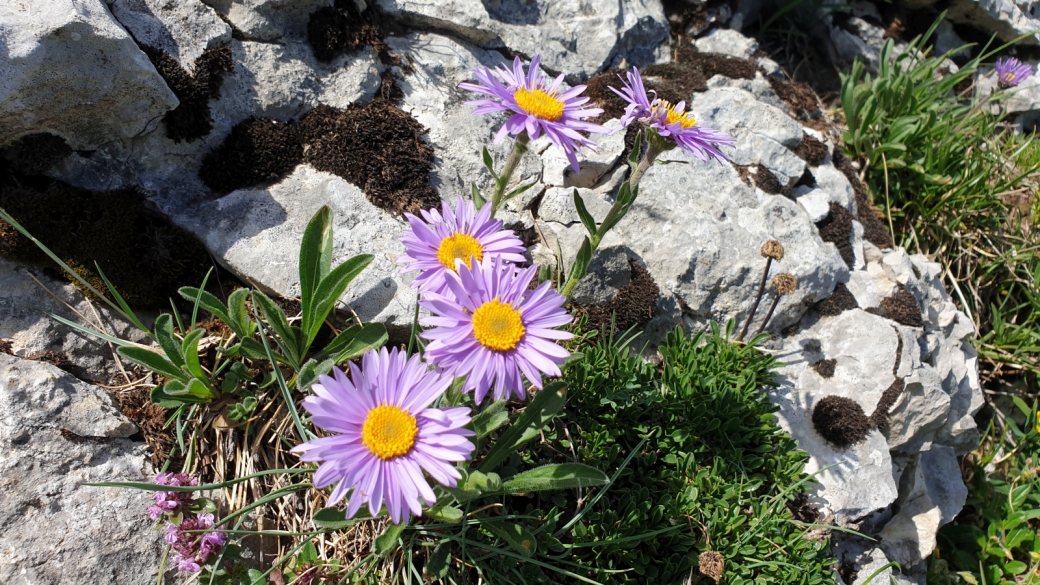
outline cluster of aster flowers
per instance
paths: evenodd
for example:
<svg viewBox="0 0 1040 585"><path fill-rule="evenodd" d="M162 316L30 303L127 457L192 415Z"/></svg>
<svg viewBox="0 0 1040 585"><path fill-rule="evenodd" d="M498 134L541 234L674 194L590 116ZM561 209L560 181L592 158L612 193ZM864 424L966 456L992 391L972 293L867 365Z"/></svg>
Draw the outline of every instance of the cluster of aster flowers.
<svg viewBox="0 0 1040 585"><path fill-rule="evenodd" d="M154 495L155 505L148 507L149 517L154 520L165 520L164 539L170 545L171 560L180 570L188 572L199 572L204 564L223 547L226 537L222 532L208 531L214 527L213 513L194 513L190 510L196 502L191 491L156 491ZM159 485L176 487L199 486L199 479L183 473L159 473L154 482Z"/></svg>
<svg viewBox="0 0 1040 585"><path fill-rule="evenodd" d="M536 267L523 268L525 245L493 215L500 201L498 194L481 208L460 198L453 208L445 201L440 209L405 215L410 225L401 239L406 251L398 260L404 273L418 273L410 284L420 294L419 305L430 314L419 321L426 346L421 356L394 349L374 350L363 355L361 363L319 378L303 405L315 426L329 433L293 448L303 461L319 463L313 482L316 488L333 487L327 504L331 507L346 499L346 517L354 517L365 504L372 517L386 511L393 523L405 523L438 500L426 476L452 489L462 477L457 464L470 459L475 446L470 440L471 408L434 406L457 378L479 408L490 394L496 400L525 399L527 386L542 389L544 377L558 377L569 352L558 343L574 336L561 328L573 320L564 308L565 298L547 281L533 287ZM494 140L516 135L515 155L528 140L544 135L565 153L575 171L580 172L578 154L582 148L596 148L587 135L609 131L585 119L600 116L602 109L589 107L583 84L563 90L563 74L551 80L540 73L538 56L534 56L526 73L518 57L511 68L476 69L477 83L461 83L460 87L487 97L467 103L476 107L474 114L510 113ZM656 137L671 144L654 152L677 146L703 160L725 158L719 148L734 144L728 134L700 126L681 103L673 105L647 95L637 70L619 94L629 102L622 127L641 120ZM498 182L503 186L519 158L511 154L512 165Z"/></svg>

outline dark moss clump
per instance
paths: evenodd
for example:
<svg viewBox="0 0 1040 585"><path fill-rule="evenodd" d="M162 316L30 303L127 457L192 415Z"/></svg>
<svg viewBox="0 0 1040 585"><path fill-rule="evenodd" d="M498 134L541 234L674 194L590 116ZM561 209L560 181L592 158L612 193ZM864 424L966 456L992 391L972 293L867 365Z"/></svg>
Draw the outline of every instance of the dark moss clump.
<svg viewBox="0 0 1040 585"><path fill-rule="evenodd" d="M856 218L864 227L864 238L879 248L886 250L895 246L892 238L884 224L874 212L866 187L860 179L851 161L847 158L841 145L835 145L832 154L833 165L843 173L852 185L856 198L857 213Z"/></svg>
<svg viewBox="0 0 1040 585"><path fill-rule="evenodd" d="M775 93L790 107L796 118L805 119L820 111L819 103L814 92L807 84L796 81L779 79L771 76L767 79Z"/></svg>
<svg viewBox="0 0 1040 585"><path fill-rule="evenodd" d="M782 195L791 198L792 194L791 190L788 186L781 182L779 178L768 169L761 165L755 165L755 173L750 173L748 176L755 184L760 189L767 194Z"/></svg>
<svg viewBox="0 0 1040 585"><path fill-rule="evenodd" d="M895 294L882 300L879 313L883 316L893 320L903 325L913 327L922 327L923 323L922 314L918 303L915 296L904 288L900 288Z"/></svg>
<svg viewBox="0 0 1040 585"><path fill-rule="evenodd" d="M323 7L311 14L308 24L308 40L317 59L321 61L329 61L341 55L357 51L366 45L371 46L380 52L384 52L386 48L380 28L373 18L373 10L368 10L363 16L358 10L353 0L340 0L330 7Z"/></svg>
<svg viewBox="0 0 1040 585"><path fill-rule="evenodd" d="M0 158L15 171L32 175L41 174L63 160L73 152L64 139L58 136L48 133L36 133L21 137L0 151Z"/></svg>
<svg viewBox="0 0 1040 585"><path fill-rule="evenodd" d="M717 53L703 53L699 52L689 55L689 62L700 70L706 79L719 75L733 79L746 79L750 80L755 78L758 67L754 61Z"/></svg>
<svg viewBox="0 0 1040 585"><path fill-rule="evenodd" d="M440 206L440 197L429 181L434 161L433 150L424 137L428 130L406 112L382 99L365 105L354 104L343 110L322 105L309 112L300 123L301 134L307 153L305 160L316 169L335 174L362 188L373 204L393 213L410 212Z"/></svg>
<svg viewBox="0 0 1040 585"><path fill-rule="evenodd" d="M818 166L824 162L828 153L828 149L824 143L809 134L803 134L803 140L794 150L795 154L807 162L809 166Z"/></svg>
<svg viewBox="0 0 1040 585"><path fill-rule="evenodd" d="M829 215L816 224L822 241L833 243L837 248L844 262L851 268L855 261L855 256L851 241L853 232L852 222L853 216L841 205L831 202Z"/></svg>
<svg viewBox="0 0 1040 585"><path fill-rule="evenodd" d="M199 175L205 184L215 191L225 193L259 184L274 182L285 177L303 160L303 149L300 143L298 130L294 125L267 118L249 118L235 126L222 145L205 157Z"/></svg>
<svg viewBox="0 0 1040 585"><path fill-rule="evenodd" d="M847 310L858 308L859 306L853 294L848 289L845 284L839 283L835 288L831 295L818 303L815 307L821 316L835 316Z"/></svg>
<svg viewBox="0 0 1040 585"><path fill-rule="evenodd" d="M208 135L212 131L213 123L209 108L209 101L219 98L220 87L225 73L232 71L234 67L231 48L226 46L206 50L196 61L194 75L189 75L174 58L163 51L147 46L141 46L143 50L180 102L177 108L166 113L163 118L167 137L176 142L186 141L190 142Z"/></svg>
<svg viewBox="0 0 1040 585"><path fill-rule="evenodd" d="M693 93L707 91L707 78L701 69L689 63L675 62L649 66L642 72L646 88L656 91L658 96L674 104L680 101L689 101Z"/></svg>
<svg viewBox="0 0 1040 585"><path fill-rule="evenodd" d="M621 83L618 77L622 72L616 69L612 69L593 76L587 82L584 94L590 98L590 102L605 111L600 116L589 121L596 123L602 123L608 120L619 118L624 114L627 102L611 91L610 87L620 88Z"/></svg>
<svg viewBox="0 0 1040 585"><path fill-rule="evenodd" d="M208 253L192 235L146 209L144 196L135 190L95 192L78 189L57 181L43 181L36 179L29 187L25 182L13 181L0 189L0 204L34 236L44 243L74 270L100 291L107 290L94 267L96 262L127 302L136 307L168 307L168 298L175 296L177 288L187 283L200 282L211 263ZM30 241L22 236L6 223L0 222L0 255L14 260L52 266L53 262Z"/></svg>
<svg viewBox="0 0 1040 585"><path fill-rule="evenodd" d="M615 331L619 333L624 332L633 327L639 328L647 323L657 312L657 302L660 292L658 287L647 270L638 264L630 261L631 277L630 281L622 287L611 301L585 309L588 318L586 327L590 330L598 329L603 330L609 329L613 320Z"/></svg>
<svg viewBox="0 0 1040 585"><path fill-rule="evenodd" d="M834 359L824 359L812 365L813 370L817 372L822 378L830 378L835 374L836 360Z"/></svg>
<svg viewBox="0 0 1040 585"><path fill-rule="evenodd" d="M812 421L815 429L827 441L840 448L846 448L865 439L869 433L874 427L858 403L846 397L834 396L826 396L815 404L812 414Z"/></svg>
<svg viewBox="0 0 1040 585"><path fill-rule="evenodd" d="M887 428L889 411L905 388L905 381L901 378L897 377L893 382L883 393L874 412L870 417L871 425L877 428L883 429Z"/></svg>

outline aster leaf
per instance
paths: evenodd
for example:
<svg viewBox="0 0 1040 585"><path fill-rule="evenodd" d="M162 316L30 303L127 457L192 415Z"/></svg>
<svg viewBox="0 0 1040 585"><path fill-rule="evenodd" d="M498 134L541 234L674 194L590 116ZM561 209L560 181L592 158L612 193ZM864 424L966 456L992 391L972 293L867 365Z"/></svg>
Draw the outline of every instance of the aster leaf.
<svg viewBox="0 0 1040 585"><path fill-rule="evenodd" d="M369 323L361 325L355 325L341 332L332 342L316 355L314 359L323 359L331 356L336 363L341 363L355 358L369 351L383 346L388 338L385 326L378 323Z"/></svg>
<svg viewBox="0 0 1040 585"><path fill-rule="evenodd" d="M437 505L425 511L424 515L441 522L455 524L461 522L464 515L462 509L448 505Z"/></svg>
<svg viewBox="0 0 1040 585"><path fill-rule="evenodd" d="M449 561L451 549L451 544L446 542L436 546L430 556L428 561L423 569L425 573L434 579L441 579L446 576L449 568Z"/></svg>
<svg viewBox="0 0 1040 585"><path fill-rule="evenodd" d="M263 312L263 316L280 339L279 344L294 369L298 369L300 356L298 350L299 346L297 337L290 327L283 311L268 297L260 291L253 291L253 298Z"/></svg>
<svg viewBox="0 0 1040 585"><path fill-rule="evenodd" d="M376 538L374 544L375 552L380 556L386 555L397 547L400 536L407 525L406 523L396 524L390 523L387 527L383 534Z"/></svg>
<svg viewBox="0 0 1040 585"><path fill-rule="evenodd" d="M309 347L317 335L321 325L332 310L336 302L353 279L365 269L375 257L369 254L362 254L349 259L335 268L319 283L315 292L314 303L311 308L312 312L309 329L304 331L305 341L304 348Z"/></svg>
<svg viewBox="0 0 1040 585"><path fill-rule="evenodd" d="M578 282L585 275L592 256L592 247L589 238L585 237L577 254L574 263L572 264L568 279L568 282Z"/></svg>
<svg viewBox="0 0 1040 585"><path fill-rule="evenodd" d="M313 359L306 362L301 368L297 377L296 386L297 390L306 390L317 381L320 375L327 375L332 369L335 362L331 359L326 360L319 362Z"/></svg>
<svg viewBox="0 0 1040 585"><path fill-rule="evenodd" d="M189 301L194 302L198 299L199 305L224 322L230 324L231 319L224 306L219 299L212 294L194 287L186 287L178 288L178 293L184 298Z"/></svg>
<svg viewBox="0 0 1040 585"><path fill-rule="evenodd" d="M636 134L632 149L629 154L628 161L633 170L639 163L639 158L643 140L643 130L639 130Z"/></svg>
<svg viewBox="0 0 1040 585"><path fill-rule="evenodd" d="M198 350L198 346L199 342L206 332L204 329L198 328L190 332L184 339L182 343L182 350L184 357L186 370L196 378L203 380L207 380L208 376L201 366Z"/></svg>
<svg viewBox="0 0 1040 585"><path fill-rule="evenodd" d="M355 518L347 519L345 515L345 511L332 507L328 507L320 510L312 516L312 520L316 526L329 530L340 530L356 524L359 520Z"/></svg>
<svg viewBox="0 0 1040 585"><path fill-rule="evenodd" d="M600 470L586 465L574 463L565 463L545 465L523 472L503 482L501 492L508 494L515 494L539 491L594 487L605 485L609 482L608 476Z"/></svg>
<svg viewBox="0 0 1040 585"><path fill-rule="evenodd" d="M531 182L520 186L508 192L502 201L507 201L527 191L538 183L538 179Z"/></svg>
<svg viewBox="0 0 1040 585"><path fill-rule="evenodd" d="M228 313L229 319L227 323L239 338L243 340L251 337L256 329L256 324L250 320L245 304L250 292L248 289L240 288L231 293L228 298Z"/></svg>
<svg viewBox="0 0 1040 585"><path fill-rule="evenodd" d="M502 521L483 523L481 527L485 528L507 543L513 549L525 557L531 557L537 549L537 540L527 529L517 524Z"/></svg>
<svg viewBox="0 0 1040 585"><path fill-rule="evenodd" d="M176 366L180 368L184 367L184 359L180 344L176 340L173 333L172 318L169 314L163 313L157 318L155 324L155 336L157 341L169 360Z"/></svg>
<svg viewBox="0 0 1040 585"><path fill-rule="evenodd" d="M166 393L164 385L158 385L151 390L150 395L150 401L165 408L177 408L188 402L201 402L201 401L172 396Z"/></svg>
<svg viewBox="0 0 1040 585"><path fill-rule="evenodd" d="M331 211L328 206L323 206L312 218L305 229L301 242L299 261L299 271L301 290L300 294L302 307L302 330L310 331L314 315L312 310L314 299L314 295L320 283L329 273L331 269L333 238Z"/></svg>
<svg viewBox="0 0 1040 585"><path fill-rule="evenodd" d="M566 398L567 384L561 381L557 381L546 385L531 401L513 425L497 440L483 460L478 468L482 472L487 472L495 468L516 451L529 439L525 439L526 431L531 428L540 429L563 408Z"/></svg>
<svg viewBox="0 0 1040 585"><path fill-rule="evenodd" d="M134 363L144 367L157 374L184 382L188 381L188 376L165 357L157 352L149 349L127 346L116 349L121 356Z"/></svg>
<svg viewBox="0 0 1040 585"><path fill-rule="evenodd" d="M582 198L576 188L573 191L574 204L577 212L582 223L588 232L590 236L595 236L597 231L595 219L592 216L588 211Z"/></svg>
<svg viewBox="0 0 1040 585"><path fill-rule="evenodd" d="M508 413L505 408L506 404L506 400L500 400L494 402L485 408L472 419L472 427L476 434L476 439L479 440L506 424L509 420Z"/></svg>
<svg viewBox="0 0 1040 585"><path fill-rule="evenodd" d="M493 158L489 151L485 145L482 150L482 154L483 162L485 166L496 181L500 181L499 175L495 172L494 167L494 163Z"/></svg>
<svg viewBox="0 0 1040 585"><path fill-rule="evenodd" d="M486 201L480 192L475 183L476 182L471 182L471 199L474 205L478 210L482 208L486 203Z"/></svg>

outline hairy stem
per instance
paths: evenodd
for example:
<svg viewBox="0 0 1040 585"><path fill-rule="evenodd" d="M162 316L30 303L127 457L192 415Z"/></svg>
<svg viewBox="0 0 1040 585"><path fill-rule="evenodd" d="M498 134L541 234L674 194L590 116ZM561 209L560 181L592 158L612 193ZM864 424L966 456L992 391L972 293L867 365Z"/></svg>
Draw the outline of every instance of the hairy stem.
<svg viewBox="0 0 1040 585"><path fill-rule="evenodd" d="M528 149L529 138L525 130L519 134L514 142L512 149L501 174L497 180L491 201L491 217L494 217L504 200L505 191L523 156Z"/></svg>
<svg viewBox="0 0 1040 585"><path fill-rule="evenodd" d="M765 319L762 324L758 329L755 334L756 335L762 333L768 324L782 296L778 293L774 299L767 314Z"/></svg>

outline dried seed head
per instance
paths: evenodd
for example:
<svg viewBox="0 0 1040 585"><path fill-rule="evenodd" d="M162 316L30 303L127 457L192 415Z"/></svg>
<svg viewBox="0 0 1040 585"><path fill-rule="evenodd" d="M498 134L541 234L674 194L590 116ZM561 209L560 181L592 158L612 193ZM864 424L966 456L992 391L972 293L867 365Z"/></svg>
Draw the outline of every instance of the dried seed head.
<svg viewBox="0 0 1040 585"><path fill-rule="evenodd" d="M769 240L763 244L761 248L761 255L767 258L771 258L778 261L782 260L784 256L784 249L781 243L776 240Z"/></svg>
<svg viewBox="0 0 1040 585"><path fill-rule="evenodd" d="M772 287L777 291L779 295L787 295L793 293L797 288L797 280L793 275L786 273L782 273L773 277L770 282Z"/></svg>
<svg viewBox="0 0 1040 585"><path fill-rule="evenodd" d="M699 573L704 576L712 579L716 584L720 582L724 571L724 558L718 551L703 551L699 556Z"/></svg>

